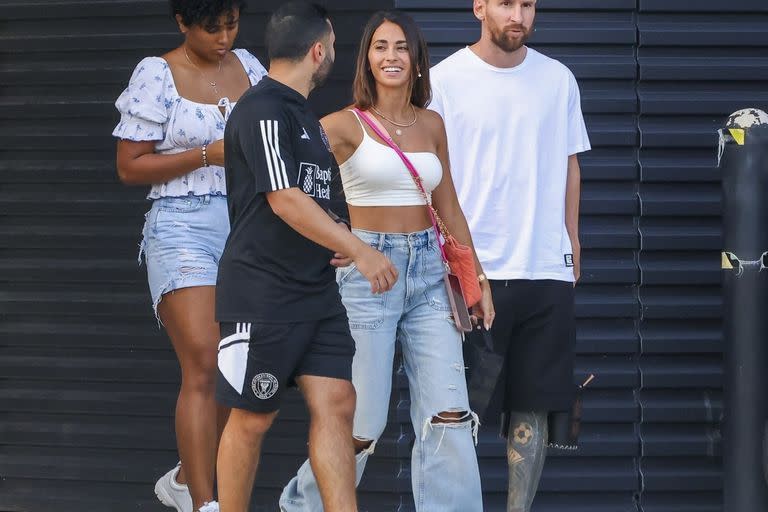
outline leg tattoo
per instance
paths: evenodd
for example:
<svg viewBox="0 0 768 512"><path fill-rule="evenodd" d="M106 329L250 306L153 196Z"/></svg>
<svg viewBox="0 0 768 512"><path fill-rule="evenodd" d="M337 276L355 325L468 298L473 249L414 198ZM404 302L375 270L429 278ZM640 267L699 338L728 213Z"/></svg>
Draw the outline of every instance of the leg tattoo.
<svg viewBox="0 0 768 512"><path fill-rule="evenodd" d="M546 453L547 437L547 412L510 412L509 427L507 442L507 454L509 473L507 512L529 512L537 489L542 471Z"/></svg>

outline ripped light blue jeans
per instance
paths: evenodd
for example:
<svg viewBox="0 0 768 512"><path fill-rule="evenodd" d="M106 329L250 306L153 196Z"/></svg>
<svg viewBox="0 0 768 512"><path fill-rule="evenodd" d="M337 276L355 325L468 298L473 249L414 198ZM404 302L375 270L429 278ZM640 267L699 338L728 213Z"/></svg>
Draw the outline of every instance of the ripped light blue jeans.
<svg viewBox="0 0 768 512"><path fill-rule="evenodd" d="M401 343L410 390L410 413L415 436L411 460L412 487L416 511L421 512L483 512L482 495L475 446L478 425L477 417L469 408L462 351L462 338L450 319L450 307L443 280L443 266L433 229L407 234L377 233L354 229L360 239L387 255L399 271L399 278L392 290L383 294L372 295L369 282L353 266L337 269L337 278L356 347L352 370L352 380L357 393L357 406L354 418L353 436L360 441L372 441L371 447L356 455L358 484L362 476L368 457L373 454L376 442L385 430L392 385L392 370L396 340ZM323 510L317 485L308 460L285 488L280 499L280 512L314 512ZM446 419L445 413L458 413L460 419Z"/></svg>

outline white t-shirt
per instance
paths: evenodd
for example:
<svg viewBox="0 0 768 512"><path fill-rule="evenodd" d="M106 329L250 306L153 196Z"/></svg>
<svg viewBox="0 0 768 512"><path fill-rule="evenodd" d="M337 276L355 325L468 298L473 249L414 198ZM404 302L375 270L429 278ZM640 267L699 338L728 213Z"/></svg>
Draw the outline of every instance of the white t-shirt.
<svg viewBox="0 0 768 512"><path fill-rule="evenodd" d="M429 107L443 116L447 131L451 170L460 203L467 218L479 258L489 279L574 280L572 248L565 224L565 200L568 157L591 149L581 110L579 89L573 74L561 63L529 48L523 63L513 68L497 68L483 61L468 47L453 54L431 69L433 99Z"/></svg>

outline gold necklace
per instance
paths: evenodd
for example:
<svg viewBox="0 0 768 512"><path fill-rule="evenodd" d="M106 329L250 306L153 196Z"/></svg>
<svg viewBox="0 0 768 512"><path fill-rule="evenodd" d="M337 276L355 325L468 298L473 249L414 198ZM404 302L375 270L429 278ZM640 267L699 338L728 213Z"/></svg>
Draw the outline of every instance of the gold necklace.
<svg viewBox="0 0 768 512"><path fill-rule="evenodd" d="M383 115L375 106L371 106L371 109L378 115L382 118L387 121L391 124L397 127L406 128L413 126L417 121L417 113L414 106L411 103L410 107L411 106L414 117L412 121L408 123L399 123L392 120ZM400 128L396 128L395 133L399 136L401 136L403 132Z"/></svg>
<svg viewBox="0 0 768 512"><path fill-rule="evenodd" d="M217 88L217 84L215 81L211 81L205 74L190 58L186 50L186 46L182 46L186 58L191 65L197 69L206 82L208 82L213 89L217 96L218 100L221 96ZM217 75L220 75L223 59L221 59L218 66Z"/></svg>

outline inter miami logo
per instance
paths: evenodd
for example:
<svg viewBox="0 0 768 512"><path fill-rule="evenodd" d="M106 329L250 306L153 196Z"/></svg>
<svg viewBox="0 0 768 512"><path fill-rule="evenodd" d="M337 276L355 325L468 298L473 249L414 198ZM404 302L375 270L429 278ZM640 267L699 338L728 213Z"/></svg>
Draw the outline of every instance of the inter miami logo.
<svg viewBox="0 0 768 512"><path fill-rule="evenodd" d="M256 397L263 400L266 400L274 396L278 389L278 382L275 376L269 373L260 373L253 378L251 385L252 390Z"/></svg>
<svg viewBox="0 0 768 512"><path fill-rule="evenodd" d="M318 165L311 163L301 162L299 168L299 177L298 184L304 193L310 196L320 199L330 199L330 194L331 172L330 168L323 170Z"/></svg>

